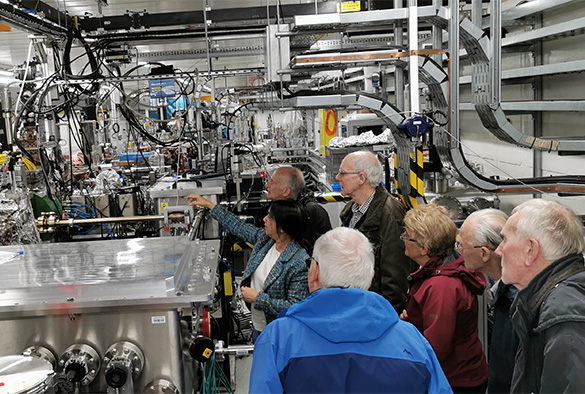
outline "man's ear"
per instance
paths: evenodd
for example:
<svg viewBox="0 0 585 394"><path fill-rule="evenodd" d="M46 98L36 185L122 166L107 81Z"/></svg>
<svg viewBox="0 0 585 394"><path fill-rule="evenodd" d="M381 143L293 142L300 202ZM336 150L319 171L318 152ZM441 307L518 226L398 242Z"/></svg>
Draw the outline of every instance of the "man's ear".
<svg viewBox="0 0 585 394"><path fill-rule="evenodd" d="M540 245L540 244L537 240L533 238L529 238L527 243L525 257L526 255L526 258L525 265L529 266L541 256L542 252Z"/></svg>
<svg viewBox="0 0 585 394"><path fill-rule="evenodd" d="M495 252L485 246L482 246L481 249L481 254L482 262L484 263L486 263L490 260L491 254Z"/></svg>
<svg viewBox="0 0 585 394"><path fill-rule="evenodd" d="M290 186L286 186L283 190L283 196L287 199L292 198L292 188Z"/></svg>
<svg viewBox="0 0 585 394"><path fill-rule="evenodd" d="M317 264L313 261L308 273L308 283L310 292L313 292L321 288L319 278L319 265Z"/></svg>
<svg viewBox="0 0 585 394"><path fill-rule="evenodd" d="M421 255L428 255L429 251L429 248L426 246L422 246L421 249Z"/></svg>

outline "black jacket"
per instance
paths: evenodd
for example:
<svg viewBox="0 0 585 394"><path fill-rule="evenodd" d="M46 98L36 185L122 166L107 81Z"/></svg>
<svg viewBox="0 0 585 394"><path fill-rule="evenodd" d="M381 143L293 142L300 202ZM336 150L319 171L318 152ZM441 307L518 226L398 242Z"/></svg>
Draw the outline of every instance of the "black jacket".
<svg viewBox="0 0 585 394"><path fill-rule="evenodd" d="M518 337L515 331L510 318L510 307L518 291L514 286L507 285L499 281L493 289L494 294L491 304L493 308L493 326L491 334L489 357L489 375L487 392L490 394L503 393L510 393L510 388L514 366L514 361L518 346Z"/></svg>
<svg viewBox="0 0 585 394"><path fill-rule="evenodd" d="M316 201L314 197L307 193L305 193L296 200L303 206L306 219L306 227L302 236L307 251L311 256L315 241L323 234L332 229L332 227L329 216L324 207Z"/></svg>
<svg viewBox="0 0 585 394"><path fill-rule="evenodd" d="M511 393L585 393L585 271L583 255L573 254L560 259L552 263L535 277L526 288L519 292L511 307L512 321L520 341L511 387Z"/></svg>
<svg viewBox="0 0 585 394"><path fill-rule="evenodd" d="M400 203L381 186L377 186L373 199L364 218L359 221L357 229L365 235L373 245L375 254L375 273L370 290L380 294L390 302L399 314L403 311L406 306L408 287L408 277L411 271L411 260L405 256L404 242L399 238L403 230L403 221L405 213L405 207ZM352 215L352 205L356 203L352 202L346 205L340 214L341 222L348 223Z"/></svg>

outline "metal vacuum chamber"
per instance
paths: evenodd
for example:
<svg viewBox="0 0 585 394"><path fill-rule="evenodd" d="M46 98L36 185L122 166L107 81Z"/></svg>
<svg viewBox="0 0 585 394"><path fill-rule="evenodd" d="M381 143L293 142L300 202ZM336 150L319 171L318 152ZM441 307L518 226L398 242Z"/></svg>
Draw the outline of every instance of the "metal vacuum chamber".
<svg viewBox="0 0 585 394"><path fill-rule="evenodd" d="M196 336L195 328L205 306L212 303L220 241L190 241L185 237L156 238L0 247L0 269L2 273L0 284L0 356L27 354L43 358L53 365L57 377L66 378L77 392L190 393L196 383L196 363L183 352L187 338Z"/></svg>

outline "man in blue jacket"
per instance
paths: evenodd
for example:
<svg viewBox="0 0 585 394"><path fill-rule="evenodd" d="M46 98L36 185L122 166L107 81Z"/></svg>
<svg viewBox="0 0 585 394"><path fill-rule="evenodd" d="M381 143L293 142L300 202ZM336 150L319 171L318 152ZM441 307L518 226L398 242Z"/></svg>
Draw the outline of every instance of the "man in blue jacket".
<svg viewBox="0 0 585 394"><path fill-rule="evenodd" d="M340 227L326 233L317 240L310 265L308 281L311 296L283 311L278 318L267 326L256 342L250 381L250 393L452 393L451 388L430 345L413 325L400 320L392 305L380 295L366 290L370 287L374 271L374 252L367 238L357 230L344 227Z"/></svg>

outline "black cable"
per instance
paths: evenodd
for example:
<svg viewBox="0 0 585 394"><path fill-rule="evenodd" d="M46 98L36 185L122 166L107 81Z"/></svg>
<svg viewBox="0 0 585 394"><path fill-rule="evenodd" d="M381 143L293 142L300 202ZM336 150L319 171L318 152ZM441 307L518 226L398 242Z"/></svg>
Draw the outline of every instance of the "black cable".
<svg viewBox="0 0 585 394"><path fill-rule="evenodd" d="M67 39L63 52L63 68L65 72L65 79L92 79L101 77L97 61L90 47L87 43L79 30L74 28L68 30ZM71 51L74 38L80 41L85 51L92 69L92 73L85 75L73 75L71 68ZM83 93L90 94L99 90L99 83L92 83L91 89L87 90L82 88L76 84L73 85L76 89Z"/></svg>

